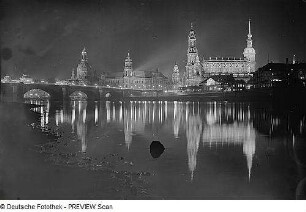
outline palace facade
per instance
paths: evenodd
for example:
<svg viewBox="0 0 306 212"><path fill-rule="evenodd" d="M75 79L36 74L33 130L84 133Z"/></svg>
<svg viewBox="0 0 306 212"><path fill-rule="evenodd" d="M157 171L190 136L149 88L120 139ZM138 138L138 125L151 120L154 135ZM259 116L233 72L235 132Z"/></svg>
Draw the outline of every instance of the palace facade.
<svg viewBox="0 0 306 212"><path fill-rule="evenodd" d="M215 75L232 75L236 79L248 81L252 75L255 71L256 60L255 59L256 52L252 44L251 23L249 19L249 23L247 39L247 45L243 52L243 58L215 58L203 59L202 64L200 61L196 44L196 35L192 25L188 37L187 62L185 71L182 78L183 84L185 86L198 86L203 80Z"/></svg>
<svg viewBox="0 0 306 212"><path fill-rule="evenodd" d="M119 72L111 74L102 74L101 77L102 84L107 86L114 87L118 87L127 89L144 90L161 90L168 89L170 85L170 80L157 70L159 69L143 71L145 70L133 70L133 62L131 58L129 52L125 59L124 64L124 68L123 73Z"/></svg>

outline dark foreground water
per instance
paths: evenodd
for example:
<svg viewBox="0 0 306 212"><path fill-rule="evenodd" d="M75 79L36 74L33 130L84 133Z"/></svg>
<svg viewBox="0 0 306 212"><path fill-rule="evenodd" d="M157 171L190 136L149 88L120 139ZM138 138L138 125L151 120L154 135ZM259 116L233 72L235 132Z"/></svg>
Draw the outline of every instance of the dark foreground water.
<svg viewBox="0 0 306 212"><path fill-rule="evenodd" d="M306 141L305 112L297 106L283 108L278 105L259 103L235 102L187 102L153 101L99 102L73 101L64 103L32 100L26 103L42 105L31 109L40 115L35 118L29 117L0 108L2 166L1 196L6 199L151 199L305 199L306 169ZM150 145L153 140L160 141L166 149L158 158L153 158L150 153Z"/></svg>

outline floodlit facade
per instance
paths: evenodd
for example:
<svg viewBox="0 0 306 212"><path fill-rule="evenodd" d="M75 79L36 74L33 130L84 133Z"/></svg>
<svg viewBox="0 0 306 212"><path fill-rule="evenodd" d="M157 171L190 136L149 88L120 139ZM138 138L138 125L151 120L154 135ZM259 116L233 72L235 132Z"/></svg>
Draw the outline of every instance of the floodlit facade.
<svg viewBox="0 0 306 212"><path fill-rule="evenodd" d="M211 76L218 75L232 75L235 79L247 81L250 79L255 70L256 61L255 58L256 53L254 47L253 49L253 44L251 30L251 22L249 19L249 23L247 39L247 45L243 52L243 58L227 57L216 58L209 57L209 59L203 59L203 62L201 64L200 62L196 45L196 35L194 30L192 26L188 36L188 41L187 60L186 69L183 78L184 86L197 86L205 79Z"/></svg>
<svg viewBox="0 0 306 212"><path fill-rule="evenodd" d="M81 53L81 59L79 64L77 65L76 72L73 70L71 75L71 79L69 81L72 83L81 84L91 84L97 80L96 77L96 75L94 71L88 62L88 58L85 46Z"/></svg>
<svg viewBox="0 0 306 212"><path fill-rule="evenodd" d="M124 68L123 73L121 72L114 73L101 75L101 80L105 86L116 87L128 89L143 90L162 90L167 89L170 83L167 77L165 77L162 73L157 70L159 69L146 71L140 70L133 70L133 62L129 53L125 59L124 64Z"/></svg>
<svg viewBox="0 0 306 212"><path fill-rule="evenodd" d="M198 84L201 83L202 79L202 69L200 61L198 54L198 51L196 45L196 35L192 25L191 23L191 29L188 36L188 40L187 59L186 70L184 76L185 85L190 86L200 85Z"/></svg>

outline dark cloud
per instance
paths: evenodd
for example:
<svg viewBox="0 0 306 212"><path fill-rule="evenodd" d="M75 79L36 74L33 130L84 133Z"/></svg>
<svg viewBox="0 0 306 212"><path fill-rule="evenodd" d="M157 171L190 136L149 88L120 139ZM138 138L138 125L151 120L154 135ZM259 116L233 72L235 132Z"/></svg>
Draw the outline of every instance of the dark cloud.
<svg viewBox="0 0 306 212"><path fill-rule="evenodd" d="M9 48L3 48L1 51L1 58L4 60L9 60L12 56L12 50Z"/></svg>
<svg viewBox="0 0 306 212"><path fill-rule="evenodd" d="M31 47L27 46L27 47L18 46L18 50L24 54L26 55L30 55L31 56L36 55L36 54L35 50Z"/></svg>

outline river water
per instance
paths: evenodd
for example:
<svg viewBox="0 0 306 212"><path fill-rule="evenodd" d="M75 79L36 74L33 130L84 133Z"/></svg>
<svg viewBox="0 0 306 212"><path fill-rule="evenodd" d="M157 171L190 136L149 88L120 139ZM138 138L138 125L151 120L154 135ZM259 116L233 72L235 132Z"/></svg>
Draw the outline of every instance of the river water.
<svg viewBox="0 0 306 212"><path fill-rule="evenodd" d="M279 109L277 105L270 104L242 102L206 102L190 101L186 102L168 101L132 101L118 102L106 101L96 102L78 101L56 102L33 100L28 100L25 102L40 106L30 109L39 114L39 120L28 126L34 132L38 131L43 134L51 134L57 137L50 148L50 142L41 142L40 153L50 167L60 167L64 170L69 168L80 169L86 168L86 164L81 166L77 158L59 157L59 155L81 155L100 162L91 163L91 167L101 166L103 158L110 161L112 170L138 173L145 180L147 189L146 194L152 199L301 199L305 198L305 166L306 140L305 113L298 108L285 108ZM160 141L166 150L157 158L153 158L150 153L150 145L152 141ZM78 197L76 189L72 187L69 195L59 198L71 198ZM83 176L91 175L95 170L85 169ZM68 181L72 174L61 176L61 181ZM88 198L101 198L93 191ZM85 186L91 184L95 181L79 182ZM137 196L125 196L124 198L139 199ZM121 199L120 195L107 197L108 198ZM64 189L69 190L70 186Z"/></svg>

